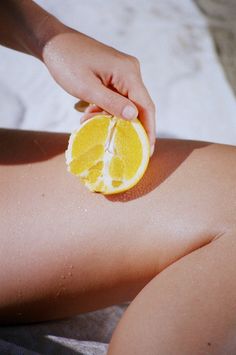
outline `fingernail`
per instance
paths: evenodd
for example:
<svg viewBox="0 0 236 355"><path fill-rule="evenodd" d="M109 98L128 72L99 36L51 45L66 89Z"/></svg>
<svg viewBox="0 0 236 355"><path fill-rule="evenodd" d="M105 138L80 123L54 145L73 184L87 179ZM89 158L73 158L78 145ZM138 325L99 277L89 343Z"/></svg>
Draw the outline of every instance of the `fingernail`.
<svg viewBox="0 0 236 355"><path fill-rule="evenodd" d="M122 116L123 118L128 119L132 119L136 118L137 113L136 110L133 106L129 105L128 105L123 109Z"/></svg>
<svg viewBox="0 0 236 355"><path fill-rule="evenodd" d="M84 112L89 105L90 104L82 100L81 100L77 102L74 106L75 109L80 112Z"/></svg>
<svg viewBox="0 0 236 355"><path fill-rule="evenodd" d="M151 144L150 151L150 157L153 155L155 147L154 143L152 146Z"/></svg>

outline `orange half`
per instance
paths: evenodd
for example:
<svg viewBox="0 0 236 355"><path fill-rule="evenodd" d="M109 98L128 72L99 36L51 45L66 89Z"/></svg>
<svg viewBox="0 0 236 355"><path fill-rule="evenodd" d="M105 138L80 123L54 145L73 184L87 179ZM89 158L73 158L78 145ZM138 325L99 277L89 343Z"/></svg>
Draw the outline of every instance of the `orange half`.
<svg viewBox="0 0 236 355"><path fill-rule="evenodd" d="M71 134L66 155L66 161L69 172L79 177L81 181L89 190L106 194L115 194L129 189L135 185L142 177L148 165L150 153L150 147L147 135L143 127L138 119L127 121L123 119L107 115L97 115L92 118L84 122L78 130Z"/></svg>

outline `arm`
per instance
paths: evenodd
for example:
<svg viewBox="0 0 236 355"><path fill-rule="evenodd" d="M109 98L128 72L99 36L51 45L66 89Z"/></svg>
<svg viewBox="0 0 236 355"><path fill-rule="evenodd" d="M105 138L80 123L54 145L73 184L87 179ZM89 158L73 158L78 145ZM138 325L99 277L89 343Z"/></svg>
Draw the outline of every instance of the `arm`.
<svg viewBox="0 0 236 355"><path fill-rule="evenodd" d="M45 11L31 0L1 0L0 5L0 42L9 47L35 56L43 61L51 74L60 86L72 95L94 104L113 115L129 119L139 116L147 132L153 151L155 139L155 107L143 83L138 60L131 56L118 51L64 25L50 14Z"/></svg>
<svg viewBox="0 0 236 355"><path fill-rule="evenodd" d="M45 45L49 40L60 33L63 33L69 30L63 24L54 17L32 1L26 0L2 0L0 3L0 43L10 48L29 54L31 54L40 59L42 59L42 52Z"/></svg>
<svg viewBox="0 0 236 355"><path fill-rule="evenodd" d="M152 278L175 261L210 242L225 228L235 224L235 215L232 207L236 198L235 184L236 148L199 142L171 140L159 140L147 172L141 182L131 190L117 196L106 197L90 193L77 179L66 171L64 153L69 135L45 133L12 131L2 130L0 134L0 184L1 188L0 201L1 218L0 222L1 238L0 261L0 319L9 322L19 322L57 318L102 307L132 299Z"/></svg>

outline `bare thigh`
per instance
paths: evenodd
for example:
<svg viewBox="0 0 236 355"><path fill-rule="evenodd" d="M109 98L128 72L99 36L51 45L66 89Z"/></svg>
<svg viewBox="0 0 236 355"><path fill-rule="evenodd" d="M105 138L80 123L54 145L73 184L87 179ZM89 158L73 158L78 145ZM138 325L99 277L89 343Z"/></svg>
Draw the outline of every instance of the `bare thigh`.
<svg viewBox="0 0 236 355"><path fill-rule="evenodd" d="M131 304L117 328L111 342L109 354L124 354L128 355L135 354L159 355L218 354L236 354L236 281L235 277L236 261L236 231L225 235L186 256L170 266L152 280L139 294Z"/></svg>
<svg viewBox="0 0 236 355"><path fill-rule="evenodd" d="M8 323L36 321L64 317L133 299L150 280L170 265L216 238L231 226L235 220L233 204L236 198L235 186L236 172L236 148L196 142L169 140L159 140L147 172L142 180L136 187L121 195L106 197L88 192L78 181L79 180L66 172L64 153L68 139L67 135L26 132L0 131L1 148L0 153L0 208L1 212L0 227L0 285L0 321Z"/></svg>
<svg viewBox="0 0 236 355"><path fill-rule="evenodd" d="M135 355L148 354L146 355L231 354L236 354L236 280L235 276L236 264L236 185L235 152L219 148L218 152L213 149L208 157L204 153L194 165L199 167L197 172L189 166L185 174L186 179L183 188L185 192L179 201L179 208L181 212L181 217L176 213L183 221L181 230L184 236L187 230L192 241L192 230L200 230L199 235L205 235L204 243L200 246L195 245L195 250L189 251L158 274L146 285L133 301L122 318L113 336L108 353L114 355L118 354ZM186 215L193 215L192 224L190 218L186 221ZM195 179L188 179L187 175L195 174ZM191 194L193 183L195 187L195 194ZM182 208L187 199L189 208L186 204L183 212ZM177 240L181 243L181 235ZM176 195L180 195L180 189ZM192 199L188 198L190 193Z"/></svg>

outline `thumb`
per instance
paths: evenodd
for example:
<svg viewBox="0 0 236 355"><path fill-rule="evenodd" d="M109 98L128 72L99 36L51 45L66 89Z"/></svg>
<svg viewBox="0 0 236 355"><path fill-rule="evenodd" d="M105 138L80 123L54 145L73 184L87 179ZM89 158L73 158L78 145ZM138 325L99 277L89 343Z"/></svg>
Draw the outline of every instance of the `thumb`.
<svg viewBox="0 0 236 355"><path fill-rule="evenodd" d="M128 120L132 119L137 118L138 114L138 110L134 103L125 97L117 93L106 87L101 83L93 82L90 86L87 84L90 89L87 93L86 97L82 97L82 95L80 95L83 99L91 103L95 104L104 110L115 116L123 118Z"/></svg>

